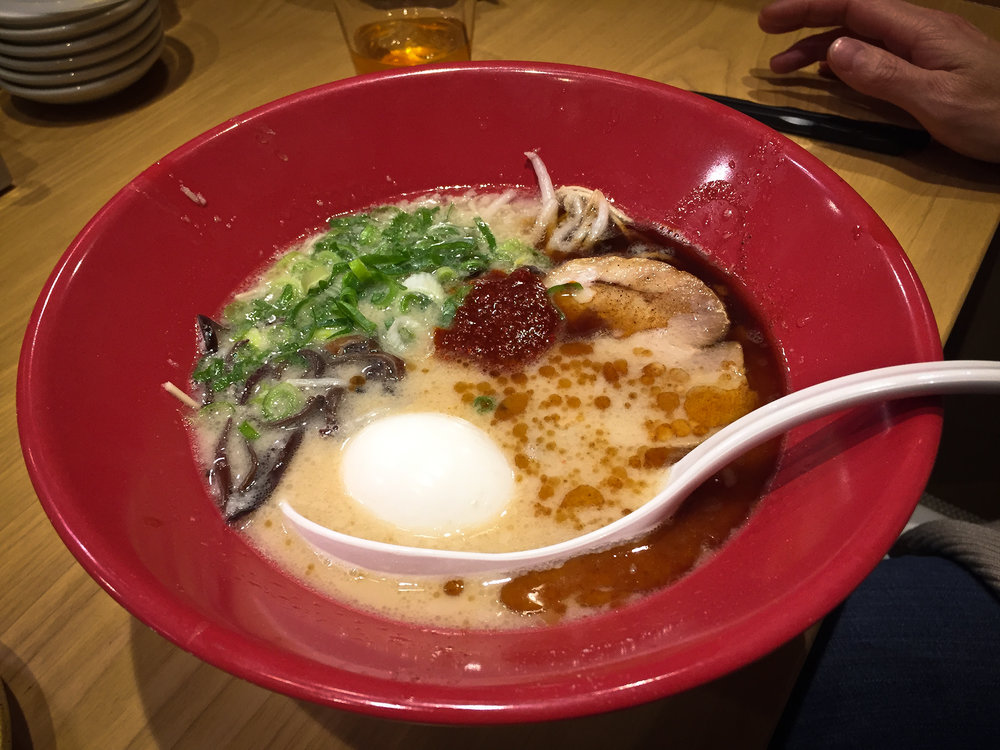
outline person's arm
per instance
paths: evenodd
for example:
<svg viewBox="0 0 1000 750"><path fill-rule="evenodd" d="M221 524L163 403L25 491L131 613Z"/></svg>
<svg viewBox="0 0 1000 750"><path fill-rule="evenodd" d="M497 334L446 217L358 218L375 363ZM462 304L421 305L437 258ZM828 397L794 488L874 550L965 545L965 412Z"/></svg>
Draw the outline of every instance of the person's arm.
<svg viewBox="0 0 1000 750"><path fill-rule="evenodd" d="M1000 162L1000 43L957 15L915 6L900 0L776 0L760 10L759 25L767 33L784 33L806 28L835 27L803 39L771 59L771 70L784 74L819 61L843 82L862 93L891 102L912 114L937 141L962 154L991 162Z"/></svg>

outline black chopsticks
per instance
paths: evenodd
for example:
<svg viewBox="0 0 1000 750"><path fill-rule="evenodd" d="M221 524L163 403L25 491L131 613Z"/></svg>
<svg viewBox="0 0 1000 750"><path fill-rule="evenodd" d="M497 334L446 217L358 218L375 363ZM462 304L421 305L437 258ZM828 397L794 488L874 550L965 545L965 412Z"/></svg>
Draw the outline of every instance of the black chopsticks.
<svg viewBox="0 0 1000 750"><path fill-rule="evenodd" d="M743 113L779 131L833 143L855 147L883 154L900 155L926 146L930 141L930 135L923 130L876 122L852 119L834 115L812 112L792 107L765 105L746 100L721 95L695 92Z"/></svg>

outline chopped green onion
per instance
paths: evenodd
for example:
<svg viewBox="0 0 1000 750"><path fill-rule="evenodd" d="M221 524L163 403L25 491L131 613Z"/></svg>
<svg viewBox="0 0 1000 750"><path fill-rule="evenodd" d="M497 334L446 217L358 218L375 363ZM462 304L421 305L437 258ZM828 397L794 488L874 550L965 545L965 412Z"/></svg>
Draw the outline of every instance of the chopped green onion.
<svg viewBox="0 0 1000 750"><path fill-rule="evenodd" d="M266 420L273 421L283 419L297 413L304 405L304 397L296 387L284 381L266 391L261 402L261 413Z"/></svg>
<svg viewBox="0 0 1000 750"><path fill-rule="evenodd" d="M434 271L434 275L441 284L444 284L455 279L457 277L457 273L454 268L443 266Z"/></svg>
<svg viewBox="0 0 1000 750"><path fill-rule="evenodd" d="M366 333L370 334L376 331L377 327L373 322L363 315L356 306L348 301L340 300L337 305L355 325Z"/></svg>
<svg viewBox="0 0 1000 750"><path fill-rule="evenodd" d="M361 259L357 258L348 263L351 271L362 284L370 282L374 278L372 272L364 262Z"/></svg>
<svg viewBox="0 0 1000 750"><path fill-rule="evenodd" d="M278 361L304 347L315 347L335 337L355 333L378 337L384 343L390 329L399 342L431 333L432 327L449 324L469 287L468 279L492 268L510 269L525 262L542 266L547 261L522 242L505 240L500 244L485 220L476 216L469 226L451 223L452 208L421 206L409 210L387 205L361 214L331 218L328 231L310 245L287 253L275 263L252 292L242 294L223 310L219 352L202 357L192 379L216 394L239 388L264 364ZM403 282L420 274L430 274L441 290L433 292L430 287L407 289ZM401 336L391 323L418 309L422 312Z"/></svg>
<svg viewBox="0 0 1000 750"><path fill-rule="evenodd" d="M497 245L495 237L488 225L482 218L477 216L474 220L487 243L487 245L491 251L496 251Z"/></svg>
<svg viewBox="0 0 1000 750"><path fill-rule="evenodd" d="M404 313L408 312L411 306L415 304L420 309L425 309L431 303L431 299L424 293L415 291L411 291L404 294L400 301L399 307L400 311Z"/></svg>
<svg viewBox="0 0 1000 750"><path fill-rule="evenodd" d="M205 405L200 408L198 412L198 416L212 419L231 416L234 412L235 408L233 404L225 401L217 401Z"/></svg>
<svg viewBox="0 0 1000 750"><path fill-rule="evenodd" d="M477 412L482 413L486 413L492 411L496 408L496 401L492 397L481 395L475 398L472 403Z"/></svg>
<svg viewBox="0 0 1000 750"><path fill-rule="evenodd" d="M249 441L252 442L260 438L261 434L253 426L249 421L244 420L239 424L238 429L241 434Z"/></svg>
<svg viewBox="0 0 1000 750"><path fill-rule="evenodd" d="M578 282L566 282L568 283L559 284L548 288L547 291L550 296L553 296L559 294L569 294L571 295L583 289L583 285Z"/></svg>

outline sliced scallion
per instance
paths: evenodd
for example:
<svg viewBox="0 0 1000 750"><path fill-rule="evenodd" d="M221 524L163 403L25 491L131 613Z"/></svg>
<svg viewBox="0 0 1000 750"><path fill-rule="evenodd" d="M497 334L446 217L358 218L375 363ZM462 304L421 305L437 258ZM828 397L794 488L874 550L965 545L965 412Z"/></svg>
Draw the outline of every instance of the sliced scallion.
<svg viewBox="0 0 1000 750"><path fill-rule="evenodd" d="M249 441L252 442L260 438L261 434L249 421L245 420L239 424L238 429L241 434Z"/></svg>
<svg viewBox="0 0 1000 750"><path fill-rule="evenodd" d="M495 399L489 396L481 395L475 398L472 403L477 412L482 413L487 413L493 411L496 407Z"/></svg>

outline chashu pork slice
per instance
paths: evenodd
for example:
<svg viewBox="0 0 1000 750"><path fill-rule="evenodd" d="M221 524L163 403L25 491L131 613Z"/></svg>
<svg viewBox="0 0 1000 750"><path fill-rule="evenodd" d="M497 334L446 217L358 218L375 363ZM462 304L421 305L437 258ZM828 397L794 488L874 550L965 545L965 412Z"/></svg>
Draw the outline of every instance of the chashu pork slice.
<svg viewBox="0 0 1000 750"><path fill-rule="evenodd" d="M672 340L678 345L704 347L720 341L729 330L729 317L720 298L709 286L695 276L663 261L642 257L602 256L570 260L556 267L546 276L545 283L548 288L575 282L584 288L558 303L570 318L583 312L597 316L612 334L619 337L631 336L636 332L653 329L668 329Z"/></svg>

